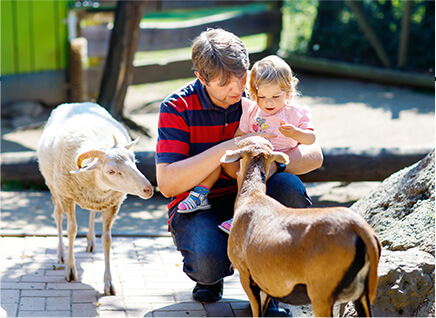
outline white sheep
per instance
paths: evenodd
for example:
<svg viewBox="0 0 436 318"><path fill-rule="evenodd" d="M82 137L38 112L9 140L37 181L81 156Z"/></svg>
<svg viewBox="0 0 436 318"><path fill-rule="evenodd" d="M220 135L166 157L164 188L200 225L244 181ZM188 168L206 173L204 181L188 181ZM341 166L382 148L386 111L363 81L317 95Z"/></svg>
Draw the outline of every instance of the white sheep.
<svg viewBox="0 0 436 318"><path fill-rule="evenodd" d="M95 244L94 223L95 211L102 211L103 221L102 242L104 250L105 267L104 280L104 292L108 295L115 295L115 290L111 279L110 264L111 227L122 203L127 194L137 195L145 200L153 196L153 189L149 181L136 167L134 154L131 148L136 144L138 139L132 141L123 126L115 120L111 116L105 109L94 103L61 104L53 110L40 138L37 153L40 170L51 193L54 206L54 212L58 233L58 262L62 264L66 262L66 281L78 280L74 254L74 240L77 234L77 225L74 206L78 204L81 208L90 210L90 216L87 251L93 252ZM62 213L66 214L68 222L67 228L69 243L68 259L65 258L65 249L62 237Z"/></svg>
<svg viewBox="0 0 436 318"><path fill-rule="evenodd" d="M265 194L266 188L265 181L271 162L288 163L289 159L286 154L273 151L271 143L262 137L255 136L242 139L238 145L241 149L226 152L221 161L226 163L241 160L238 178L238 194L235 204L235 210L228 243L228 254L232 264L239 270L241 283L250 301L253 316L258 316L264 313L270 297L295 305L312 304L315 316L322 317L332 316L332 309L335 302L343 303L353 301L359 316L371 316L370 304L375 298L377 287L377 269L381 247L375 233L362 217L348 208L341 207L294 209L286 207Z"/></svg>

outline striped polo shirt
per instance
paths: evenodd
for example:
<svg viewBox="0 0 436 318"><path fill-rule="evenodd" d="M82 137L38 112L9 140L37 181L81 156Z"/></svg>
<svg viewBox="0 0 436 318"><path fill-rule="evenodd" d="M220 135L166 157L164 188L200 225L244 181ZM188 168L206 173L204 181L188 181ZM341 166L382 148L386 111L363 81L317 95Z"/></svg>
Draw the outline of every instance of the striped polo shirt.
<svg viewBox="0 0 436 318"><path fill-rule="evenodd" d="M234 134L238 127L242 111L241 102L232 105L226 109L215 106L211 101L204 87L198 79L192 82L174 92L163 101L161 105L158 126L158 136L156 152L156 164L163 163L173 163L196 155L222 142L233 138ZM221 195L237 191L236 181L222 173L219 179L212 188L209 197ZM168 208L172 207L185 198L190 193L186 192L172 198Z"/></svg>

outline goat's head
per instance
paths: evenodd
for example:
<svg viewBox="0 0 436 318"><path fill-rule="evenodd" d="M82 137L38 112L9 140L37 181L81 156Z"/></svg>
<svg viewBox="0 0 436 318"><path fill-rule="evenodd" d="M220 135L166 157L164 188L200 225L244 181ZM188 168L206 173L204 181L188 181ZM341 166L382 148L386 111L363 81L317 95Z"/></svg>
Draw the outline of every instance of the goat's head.
<svg viewBox="0 0 436 318"><path fill-rule="evenodd" d="M111 149L105 151L101 150L90 150L79 155L76 160L78 170L69 172L72 174L77 174L95 172L96 182L103 188L140 196L142 198L150 198L153 194L153 190L151 184L147 179L138 169L135 162L135 158L132 147L138 142L139 138L125 145L121 145L113 135L114 145Z"/></svg>
<svg viewBox="0 0 436 318"><path fill-rule="evenodd" d="M239 149L234 151L230 150L226 151L226 153L221 159L221 163L226 163L235 162L241 159L240 166L240 170L238 174L238 184L242 178L243 179L249 166L254 162L261 161L261 168L266 175L268 175L269 169L271 162L275 162L287 164L289 163L289 158L287 154L273 150L272 144L265 138L258 136L249 136L241 139L237 144Z"/></svg>

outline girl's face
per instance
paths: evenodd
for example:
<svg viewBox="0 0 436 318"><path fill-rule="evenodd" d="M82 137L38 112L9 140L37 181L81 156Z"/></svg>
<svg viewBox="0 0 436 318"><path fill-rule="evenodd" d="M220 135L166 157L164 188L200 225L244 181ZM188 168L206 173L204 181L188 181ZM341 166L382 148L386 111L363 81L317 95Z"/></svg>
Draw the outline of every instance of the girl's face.
<svg viewBox="0 0 436 318"><path fill-rule="evenodd" d="M257 94L258 95L257 100L258 106L265 112L269 114L274 114L280 110L285 104L285 102L288 96L287 92L281 90L279 86L275 84L270 84L266 85L262 85L258 87Z"/></svg>

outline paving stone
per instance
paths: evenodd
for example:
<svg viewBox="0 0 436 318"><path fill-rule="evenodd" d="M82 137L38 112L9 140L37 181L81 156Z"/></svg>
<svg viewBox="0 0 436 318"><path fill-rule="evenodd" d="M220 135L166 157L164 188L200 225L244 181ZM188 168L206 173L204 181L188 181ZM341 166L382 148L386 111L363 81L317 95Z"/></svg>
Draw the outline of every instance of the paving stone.
<svg viewBox="0 0 436 318"><path fill-rule="evenodd" d="M36 297L68 297L72 294L71 293L70 291L62 290L32 290L24 289L22 290L21 291L21 296ZM2 291L2 295L3 297L3 293Z"/></svg>
<svg viewBox="0 0 436 318"><path fill-rule="evenodd" d="M47 310L41 311L35 310L25 311L21 311L21 309L17 317L71 317L71 312L69 311L45 311Z"/></svg>
<svg viewBox="0 0 436 318"><path fill-rule="evenodd" d="M0 309L0 317L15 317L17 316L18 308L19 304L17 303L11 304L13 303L2 303Z"/></svg>
<svg viewBox="0 0 436 318"><path fill-rule="evenodd" d="M45 299L47 298L41 297L21 297L20 300L20 304L19 309L21 313L21 311L44 310L45 308Z"/></svg>
<svg viewBox="0 0 436 318"><path fill-rule="evenodd" d="M204 306L207 311L209 317L234 317L234 314L232 308L228 302L223 302L219 301L221 302L211 303L205 303Z"/></svg>
<svg viewBox="0 0 436 318"><path fill-rule="evenodd" d="M72 302L75 303L93 303L97 301L97 294L95 290L73 290L72 293Z"/></svg>
<svg viewBox="0 0 436 318"><path fill-rule="evenodd" d="M73 303L72 306L72 316L75 317L96 317L98 314L98 307L94 304L89 304Z"/></svg>
<svg viewBox="0 0 436 318"><path fill-rule="evenodd" d="M201 310L196 310L168 311L164 311L158 310L160 311L153 311L152 316L153 317L207 317L208 313L204 310L200 311Z"/></svg>
<svg viewBox="0 0 436 318"><path fill-rule="evenodd" d="M20 292L19 290L2 290L1 293L1 305L8 304L16 304L19 302Z"/></svg>
<svg viewBox="0 0 436 318"><path fill-rule="evenodd" d="M6 282L1 285L2 290L7 289L16 289L20 290L25 289L33 289L35 290L40 289L44 289L46 285L45 283L20 283L22 282L14 283L10 282Z"/></svg>
<svg viewBox="0 0 436 318"><path fill-rule="evenodd" d="M70 304L71 300L70 297L47 297L46 300L46 310L61 310L70 309Z"/></svg>

